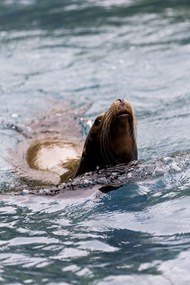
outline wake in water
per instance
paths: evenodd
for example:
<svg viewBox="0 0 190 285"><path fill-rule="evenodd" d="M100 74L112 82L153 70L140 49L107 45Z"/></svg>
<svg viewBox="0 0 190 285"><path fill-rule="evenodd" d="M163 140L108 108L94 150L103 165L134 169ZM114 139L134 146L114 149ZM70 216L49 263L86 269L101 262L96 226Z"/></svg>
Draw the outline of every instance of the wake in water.
<svg viewBox="0 0 190 285"><path fill-rule="evenodd" d="M4 123L4 128L13 129L19 135L20 141L16 151L10 151L10 156L11 163L14 167L14 170L6 173L6 175L14 176L14 182L0 185L4 192L9 192L13 190L20 194L31 194L50 195L63 194L64 197L66 192L81 190L85 190L86 194L90 191L100 191L104 193L114 190L124 185L131 183L137 183L142 181L153 180L159 177L173 176L187 170L190 164L190 152L175 154L171 156L147 162L139 161L131 161L129 164L123 163L108 167L102 168L92 172L88 172L74 179L68 179L67 177L72 174L76 167L82 148L82 139L79 124L77 124L73 114L69 108L60 109L56 109L45 115L39 120L33 122L27 126L19 126L13 123ZM68 164L61 160L63 156L66 161L65 152L68 156ZM3 182L5 173L1 172ZM64 183L61 183L61 176L63 179Z"/></svg>
<svg viewBox="0 0 190 285"><path fill-rule="evenodd" d="M66 183L63 183L56 187L48 188L37 190L24 190L24 193L40 194L45 195L53 195L67 192L68 191L75 191L81 189L87 190L90 189L99 190L104 193L114 190L124 185L131 183L135 183L143 181L152 180L156 179L160 177L164 177L168 176L175 177L176 174L187 170L190 164L190 153L184 153L186 154L177 155L173 157L166 157L162 159L154 161L146 162L141 162L133 161L128 165L124 164L120 164L113 167L108 167L104 169L98 170L94 172L87 173L82 176L76 178Z"/></svg>
<svg viewBox="0 0 190 285"><path fill-rule="evenodd" d="M185 181L186 185L189 180L189 176L188 174L190 163L190 153L189 153L178 154L174 156L147 162L138 161L134 161L127 165L125 164L120 164L113 167L108 167L84 174L68 181L55 186L28 185L22 182L16 183L13 189L17 188L16 194L23 194L48 195L52 196L60 194L63 197L73 197L77 196L77 191L82 191L87 196L92 193L96 193L97 196L102 193L106 193L117 189L125 185L144 182L150 182L153 186L159 179L159 183L165 183L173 181L175 186L177 174L180 174L182 178L181 182ZM186 173L185 176L182 174Z"/></svg>

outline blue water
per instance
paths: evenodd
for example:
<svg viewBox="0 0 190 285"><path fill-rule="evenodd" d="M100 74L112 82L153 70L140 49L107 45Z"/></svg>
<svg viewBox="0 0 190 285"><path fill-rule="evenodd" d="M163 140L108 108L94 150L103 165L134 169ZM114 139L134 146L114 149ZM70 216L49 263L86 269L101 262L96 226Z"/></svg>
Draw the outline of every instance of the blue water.
<svg viewBox="0 0 190 285"><path fill-rule="evenodd" d="M18 138L14 131L3 128L3 122L15 122L23 126L36 117L43 111L52 107L55 102L65 102L76 109L80 106L90 106L84 115L85 119L92 119L107 108L114 99L125 98L132 102L135 109L138 123L138 147L140 160L147 160L168 156L175 152L182 153L190 149L189 127L190 123L190 5L189 1L118 0L74 0L0 0L0 140L0 180L1 190L9 189L11 181L9 174L10 166L6 159L9 149L17 146ZM0 209L0 284L7 284L167 284L190 284L190 168L185 171L158 179L131 184L98 198L93 193L86 197L79 197L68 199L28 196L1 196ZM84 125L83 133L88 132Z"/></svg>

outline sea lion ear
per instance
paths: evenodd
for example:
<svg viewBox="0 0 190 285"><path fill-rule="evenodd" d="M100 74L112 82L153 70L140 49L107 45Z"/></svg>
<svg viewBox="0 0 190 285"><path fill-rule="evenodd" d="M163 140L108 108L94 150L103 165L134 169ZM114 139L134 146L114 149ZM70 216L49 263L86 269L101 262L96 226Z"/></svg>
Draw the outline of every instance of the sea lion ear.
<svg viewBox="0 0 190 285"><path fill-rule="evenodd" d="M101 121L101 118L103 117L98 116L95 120L93 125L95 126L99 126Z"/></svg>

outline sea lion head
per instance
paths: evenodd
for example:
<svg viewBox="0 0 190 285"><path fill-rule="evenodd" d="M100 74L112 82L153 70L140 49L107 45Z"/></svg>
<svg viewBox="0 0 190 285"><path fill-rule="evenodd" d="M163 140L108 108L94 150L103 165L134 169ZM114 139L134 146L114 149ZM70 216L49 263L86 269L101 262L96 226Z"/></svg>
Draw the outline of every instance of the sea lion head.
<svg viewBox="0 0 190 285"><path fill-rule="evenodd" d="M75 176L79 175L83 173L95 170L98 167L104 167L107 165L115 165L121 163L128 163L133 160L137 159L136 131L136 121L134 112L133 108L127 100L119 99L114 101L108 110L97 117L94 122L92 126L86 139L82 155Z"/></svg>

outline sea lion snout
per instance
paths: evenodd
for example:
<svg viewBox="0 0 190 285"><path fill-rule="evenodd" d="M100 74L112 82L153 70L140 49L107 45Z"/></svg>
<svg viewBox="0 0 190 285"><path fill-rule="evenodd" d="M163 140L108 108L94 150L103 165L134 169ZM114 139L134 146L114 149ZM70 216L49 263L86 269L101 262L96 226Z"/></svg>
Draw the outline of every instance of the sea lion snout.
<svg viewBox="0 0 190 285"><path fill-rule="evenodd" d="M117 99L117 101L119 101L123 107L125 104L125 100L123 99Z"/></svg>

